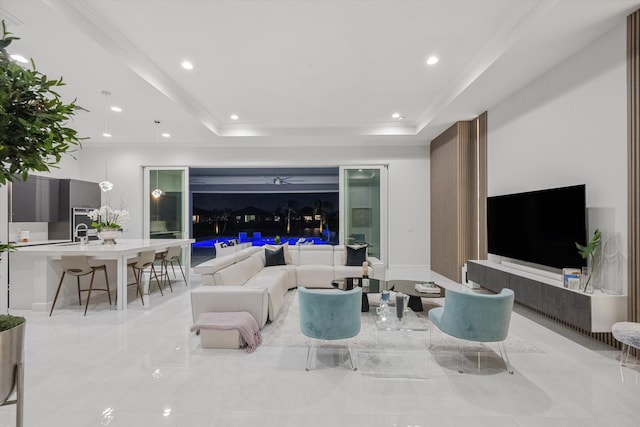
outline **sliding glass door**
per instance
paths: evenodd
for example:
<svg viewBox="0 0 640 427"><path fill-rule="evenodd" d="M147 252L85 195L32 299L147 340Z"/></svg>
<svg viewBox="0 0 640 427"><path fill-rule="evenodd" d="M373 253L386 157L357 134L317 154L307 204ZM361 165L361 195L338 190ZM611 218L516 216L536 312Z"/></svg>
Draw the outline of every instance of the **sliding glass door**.
<svg viewBox="0 0 640 427"><path fill-rule="evenodd" d="M344 244L368 244L368 254L380 258L386 265L387 251L387 166L372 166L344 166L340 168L340 228L341 232L340 242Z"/></svg>
<svg viewBox="0 0 640 427"><path fill-rule="evenodd" d="M144 237L153 239L189 238L188 167L145 167L145 186L144 227Z"/></svg>

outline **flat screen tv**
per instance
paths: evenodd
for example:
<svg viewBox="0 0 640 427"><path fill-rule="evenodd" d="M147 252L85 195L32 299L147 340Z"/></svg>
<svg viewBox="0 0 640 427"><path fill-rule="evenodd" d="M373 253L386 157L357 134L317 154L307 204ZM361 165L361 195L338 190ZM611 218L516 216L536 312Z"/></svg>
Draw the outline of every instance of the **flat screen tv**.
<svg viewBox="0 0 640 427"><path fill-rule="evenodd" d="M587 237L586 222L585 184L566 187L488 197L487 202L487 236L489 253L553 268L578 267L586 265L586 261L578 253L574 242L584 245Z"/></svg>

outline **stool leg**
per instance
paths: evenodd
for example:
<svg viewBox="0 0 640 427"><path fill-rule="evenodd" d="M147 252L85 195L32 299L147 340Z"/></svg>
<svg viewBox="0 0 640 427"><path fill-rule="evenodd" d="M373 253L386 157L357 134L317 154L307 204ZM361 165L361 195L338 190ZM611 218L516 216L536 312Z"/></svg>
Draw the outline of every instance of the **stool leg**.
<svg viewBox="0 0 640 427"><path fill-rule="evenodd" d="M63 271L58 287L56 291L56 292L52 306L50 311L50 315L48 316L51 316L54 308L57 301L58 296L61 288L62 283L66 273L67 272Z"/></svg>
<svg viewBox="0 0 640 427"><path fill-rule="evenodd" d="M85 308L84 315L85 317L87 312L87 311L90 300L94 279L95 274L95 270L93 270L91 274L90 286L89 287L88 291L88 295Z"/></svg>
<svg viewBox="0 0 640 427"><path fill-rule="evenodd" d="M81 295L80 280L80 276L76 276L77 282L77 286L78 298L79 304L81 307Z"/></svg>
<svg viewBox="0 0 640 427"><path fill-rule="evenodd" d="M184 271L184 270L181 263L180 259L178 257L177 261L179 265L181 271L185 284L185 285L189 286L188 285ZM172 264L173 266L173 261Z"/></svg>
<svg viewBox="0 0 640 427"><path fill-rule="evenodd" d="M106 282L106 288L108 295L110 305L112 305L112 302L111 297L109 284L107 270L105 265L103 268Z"/></svg>
<svg viewBox="0 0 640 427"><path fill-rule="evenodd" d="M153 263L151 266L151 270L150 275L149 282L151 282L151 274L152 272L154 276L160 290L162 297L163 295L162 287L161 285L157 275Z"/></svg>

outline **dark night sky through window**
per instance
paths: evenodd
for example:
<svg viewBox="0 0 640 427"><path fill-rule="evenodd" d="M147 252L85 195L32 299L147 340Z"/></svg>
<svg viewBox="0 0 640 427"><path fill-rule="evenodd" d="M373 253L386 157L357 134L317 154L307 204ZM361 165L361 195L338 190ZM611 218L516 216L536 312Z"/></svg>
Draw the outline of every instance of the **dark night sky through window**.
<svg viewBox="0 0 640 427"><path fill-rule="evenodd" d="M194 209L200 209L208 211L221 210L235 211L250 206L269 212L273 212L279 207L287 208L290 201L295 201L298 208L311 207L319 200L330 203L332 207L332 211L337 211L339 207L338 192L333 193L231 193L193 193L193 205Z"/></svg>

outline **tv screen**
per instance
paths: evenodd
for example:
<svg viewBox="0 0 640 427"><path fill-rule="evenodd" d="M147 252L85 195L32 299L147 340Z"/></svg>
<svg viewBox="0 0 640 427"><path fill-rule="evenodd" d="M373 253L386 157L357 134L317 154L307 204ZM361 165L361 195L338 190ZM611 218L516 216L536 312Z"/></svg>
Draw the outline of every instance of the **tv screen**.
<svg viewBox="0 0 640 427"><path fill-rule="evenodd" d="M586 218L585 185L574 186L490 197L487 198L487 223L488 253L556 268L586 266L586 261L579 254L574 242L584 245L586 241Z"/></svg>

